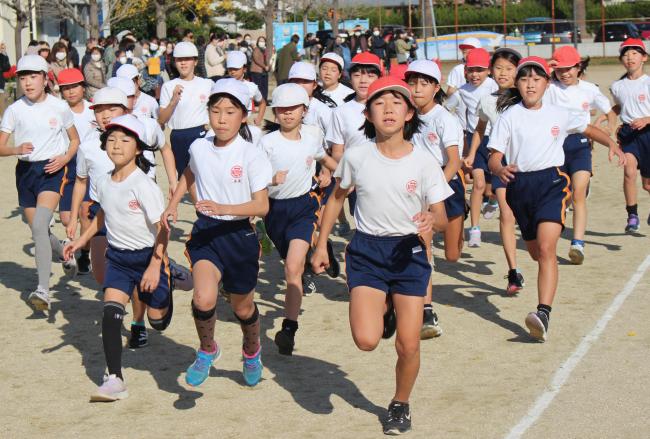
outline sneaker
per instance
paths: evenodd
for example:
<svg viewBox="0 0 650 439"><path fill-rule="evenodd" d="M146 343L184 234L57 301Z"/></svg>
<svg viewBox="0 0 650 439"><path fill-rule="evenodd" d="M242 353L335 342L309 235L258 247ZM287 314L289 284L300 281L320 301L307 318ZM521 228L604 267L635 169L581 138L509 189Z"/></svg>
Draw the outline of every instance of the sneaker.
<svg viewBox="0 0 650 439"><path fill-rule="evenodd" d="M111 402L124 399L128 397L128 392L124 381L112 373L111 375L105 375L103 379L103 384L97 388L95 392L91 395L90 400L93 402Z"/></svg>
<svg viewBox="0 0 650 439"><path fill-rule="evenodd" d="M442 335L442 329L439 325L437 314L433 312L430 308L425 308L423 316L423 323L420 334L420 339L423 340L430 339Z"/></svg>
<svg viewBox="0 0 650 439"><path fill-rule="evenodd" d="M630 214L627 220L627 224L625 228L625 232L630 233L635 233L639 231L640 227L640 220L638 216L634 214Z"/></svg>
<svg viewBox="0 0 650 439"><path fill-rule="evenodd" d="M50 303L49 292L39 286L37 289L28 296L28 301L31 305L36 311L40 311L49 310Z"/></svg>
<svg viewBox="0 0 650 439"><path fill-rule="evenodd" d="M476 227L472 227L469 231L469 238L468 247L480 247L481 245L481 232L480 228Z"/></svg>
<svg viewBox="0 0 650 439"><path fill-rule="evenodd" d="M263 366L261 360L261 346L253 357L247 357L245 353L242 350L243 366L243 376L246 384L250 386L254 386L260 382L263 370Z"/></svg>
<svg viewBox="0 0 650 439"><path fill-rule="evenodd" d="M255 229L257 233L258 240L262 249L262 255L271 255L273 248L273 244L268 235L263 220L258 220L255 225Z"/></svg>
<svg viewBox="0 0 650 439"><path fill-rule="evenodd" d="M82 252L77 260L77 275L88 275L91 271L91 264L89 254L90 253Z"/></svg>
<svg viewBox="0 0 650 439"><path fill-rule="evenodd" d="M577 265L581 265L584 260L584 246L581 244L575 243L570 246L569 254L568 255L570 260L572 264Z"/></svg>
<svg viewBox="0 0 650 439"><path fill-rule="evenodd" d="M171 259L169 265L171 277L174 285L174 289L179 289L185 291L189 291L193 289L193 280L191 271L185 267L181 265L179 265Z"/></svg>
<svg viewBox="0 0 650 439"><path fill-rule="evenodd" d="M145 326L138 325L132 324L131 327L131 333L129 343L129 348L134 349L142 348L148 346L148 334Z"/></svg>
<svg viewBox="0 0 650 439"><path fill-rule="evenodd" d="M388 405L388 414L383 431L385 435L400 435L409 432L411 429L411 420L410 407L408 403L404 403L393 401Z"/></svg>
<svg viewBox="0 0 650 439"><path fill-rule="evenodd" d="M316 293L317 289L315 283L313 279L313 275L309 273L303 273L302 277L303 295L304 296L310 296L315 293Z"/></svg>
<svg viewBox="0 0 650 439"><path fill-rule="evenodd" d="M384 325L383 333L381 338L387 339L391 338L394 334L396 330L396 326L397 324L396 319L396 315L394 307L391 299L389 297L388 302L388 308L386 312L383 317Z"/></svg>
<svg viewBox="0 0 650 439"><path fill-rule="evenodd" d="M278 346L279 354L284 355L291 356L294 349L295 343L295 333L287 329L282 329L276 333L274 340L276 345Z"/></svg>
<svg viewBox="0 0 650 439"><path fill-rule="evenodd" d="M548 318L546 314L540 310L536 312L532 312L528 314L525 320L525 324L529 330L531 337L541 342L546 341L548 328Z"/></svg>
<svg viewBox="0 0 650 439"><path fill-rule="evenodd" d="M495 217L499 210L498 203L496 200L487 203L483 209L483 217L486 219L491 219Z"/></svg>
<svg viewBox="0 0 650 439"><path fill-rule="evenodd" d="M333 242L329 239L327 241L327 250L329 262L329 266L326 271L328 275L332 278L337 278L340 274L340 265L336 257L333 247Z"/></svg>
<svg viewBox="0 0 650 439"><path fill-rule="evenodd" d="M341 222L334 225L332 232L333 235L339 237L346 237L351 231L349 224L346 222Z"/></svg>
<svg viewBox="0 0 650 439"><path fill-rule="evenodd" d="M77 262L74 253L68 261L61 260L63 270L66 276L72 278L76 276L78 271ZM71 242L69 239L61 240L61 244L63 248Z"/></svg>
<svg viewBox="0 0 650 439"><path fill-rule="evenodd" d="M510 295L513 295L520 291L525 285L523 276L520 272L515 269L511 269L508 273L505 278L508 278L508 283L506 293Z"/></svg>
<svg viewBox="0 0 650 439"><path fill-rule="evenodd" d="M208 378L210 369L213 363L219 359L221 354L220 348L217 344L216 353L210 354L198 349L195 361L190 365L186 371L186 383L191 386L196 387L200 385Z"/></svg>

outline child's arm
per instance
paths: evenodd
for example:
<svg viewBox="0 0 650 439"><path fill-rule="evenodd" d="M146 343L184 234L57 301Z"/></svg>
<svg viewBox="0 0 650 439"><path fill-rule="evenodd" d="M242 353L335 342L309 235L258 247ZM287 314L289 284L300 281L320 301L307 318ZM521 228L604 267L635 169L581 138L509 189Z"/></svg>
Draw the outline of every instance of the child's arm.
<svg viewBox="0 0 650 439"><path fill-rule="evenodd" d="M482 142L487 124L484 120L479 120L472 138L471 144L468 152L464 161L464 166L468 168L468 169L472 169L474 160L479 147L481 142Z"/></svg>
<svg viewBox="0 0 650 439"><path fill-rule="evenodd" d="M259 103L258 117L255 120L255 125L256 125L260 126L264 118L265 112L267 106L267 102L263 97Z"/></svg>
<svg viewBox="0 0 650 439"><path fill-rule="evenodd" d="M19 145L15 147L10 147L7 145L10 134L0 130L0 156L6 156L19 155L30 154L34 148L31 142L26 142Z"/></svg>
<svg viewBox="0 0 650 439"><path fill-rule="evenodd" d="M434 232L441 232L445 230L448 224L448 220L444 203L444 200L430 205L428 211L418 213L413 217L413 221L418 225L418 234L424 234Z"/></svg>
<svg viewBox="0 0 650 439"><path fill-rule="evenodd" d="M458 152L458 145L453 145L446 148L447 155L448 157L448 161L443 171L447 182L451 181L460 169L462 164L461 159Z"/></svg>
<svg viewBox="0 0 650 439"><path fill-rule="evenodd" d="M160 150L164 166L169 184L169 192L168 199L171 199L175 191L178 184L178 181L175 164L175 159L173 153L169 144L166 142Z"/></svg>
<svg viewBox="0 0 650 439"><path fill-rule="evenodd" d="M514 179L514 173L517 172L517 166L513 164L509 164L503 167L502 162L504 155L503 153L495 150L491 149L488 162L488 166L491 173L498 176L502 182L506 184Z"/></svg>
<svg viewBox="0 0 650 439"><path fill-rule="evenodd" d="M650 125L650 116L648 117L644 117L633 120L630 125L633 129L637 130L641 130L645 128L646 126Z"/></svg>
<svg viewBox="0 0 650 439"><path fill-rule="evenodd" d="M174 225L177 220L177 207L184 194L187 192L187 188L194 184L194 175L189 166L185 170L181 178L178 183L169 203L167 208L163 213L160 220L163 227L168 231L172 230L168 220L171 215Z"/></svg>
<svg viewBox="0 0 650 439"><path fill-rule="evenodd" d="M336 221L343 207L344 202L349 190L340 188L340 178L336 178L336 186L325 207L321 221L319 237L311 259L312 269L316 274L324 272L329 263L329 259L327 251L327 240Z"/></svg>
<svg viewBox="0 0 650 439"><path fill-rule="evenodd" d="M266 188L251 194L252 200L243 204L233 205L218 204L210 200L202 200L197 202L195 206L197 210L205 215L212 216L220 216L225 215L234 216L263 217L267 215L269 208L268 191Z"/></svg>
<svg viewBox="0 0 650 439"><path fill-rule="evenodd" d="M76 155L80 142L78 133L73 124L71 127L66 130L69 140L70 140L67 152L63 155L57 156L50 159L48 164L44 167L45 173L52 174L57 172L65 166Z"/></svg>
<svg viewBox="0 0 650 439"><path fill-rule="evenodd" d="M332 172L335 171L338 164L338 162L334 159L328 155L326 155L321 159L319 161L323 166L325 168Z"/></svg>
<svg viewBox="0 0 650 439"><path fill-rule="evenodd" d="M345 150L345 148L343 144L332 144L331 149L331 156L337 163L340 162Z"/></svg>
<svg viewBox="0 0 650 439"><path fill-rule="evenodd" d="M618 162L619 166L623 166L626 160L623 152L620 148L618 144L606 133L601 129L593 125L588 125L583 134L587 137L608 147L609 151L608 157L611 162L614 156L614 155L618 156Z"/></svg>
<svg viewBox="0 0 650 439"><path fill-rule="evenodd" d="M159 222L156 224L157 230L157 234L153 253L149 265L144 273L140 283L140 289L144 292L150 293L155 291L160 281L160 268L165 257L169 238L169 232Z"/></svg>
<svg viewBox="0 0 650 439"><path fill-rule="evenodd" d="M87 189L88 179L78 176L77 175L73 188L70 217L71 219L66 229L66 233L69 239L75 239L77 224L77 219L79 216L80 207L82 203Z"/></svg>
<svg viewBox="0 0 650 439"><path fill-rule="evenodd" d="M90 224L88 229L77 239L67 244L63 251L64 260L68 261L72 257L75 252L87 245L91 238L95 236L100 229L104 227L104 211L100 208L97 214Z"/></svg>

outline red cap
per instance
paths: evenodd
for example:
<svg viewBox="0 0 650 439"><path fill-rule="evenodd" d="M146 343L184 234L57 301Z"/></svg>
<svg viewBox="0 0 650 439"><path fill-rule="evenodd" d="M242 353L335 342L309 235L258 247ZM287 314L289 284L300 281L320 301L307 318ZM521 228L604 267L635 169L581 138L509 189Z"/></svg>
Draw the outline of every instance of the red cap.
<svg viewBox="0 0 650 439"><path fill-rule="evenodd" d="M551 74L549 66L545 59L535 56L530 56L520 60L517 69L518 73L524 66L532 65L540 67L545 71L548 76Z"/></svg>
<svg viewBox="0 0 650 439"><path fill-rule="evenodd" d="M74 68L64 69L64 70L60 71L56 79L60 87L61 86L82 83L85 81L84 77L81 71Z"/></svg>
<svg viewBox="0 0 650 439"><path fill-rule="evenodd" d="M399 64L391 66L389 76L404 81L405 79L405 74L408 68L408 64Z"/></svg>
<svg viewBox="0 0 650 439"><path fill-rule="evenodd" d="M396 91L402 94L407 100L411 101L411 93L410 89L407 84L403 81L394 77L389 76L385 76L378 79L371 84L368 89L368 100L378 93L385 91Z"/></svg>
<svg viewBox="0 0 650 439"><path fill-rule="evenodd" d="M470 50L466 57L466 62L465 64L467 68L479 67L488 69L490 65L490 55L485 49L479 48L474 49Z"/></svg>
<svg viewBox="0 0 650 439"><path fill-rule="evenodd" d="M559 68L569 68L574 66L580 63L581 59L580 55L576 49L572 46L564 46L559 48L553 53L552 60L554 67Z"/></svg>
<svg viewBox="0 0 650 439"><path fill-rule="evenodd" d="M366 65L373 66L377 67L380 71L382 70L381 61L379 57L369 52L363 52L354 56L351 61L351 66L358 65Z"/></svg>
<svg viewBox="0 0 650 439"><path fill-rule="evenodd" d="M619 49L619 53L622 53L625 49L630 48L636 48L640 49L644 52L642 53L647 53L646 48L642 40L633 38L628 38L621 44Z"/></svg>

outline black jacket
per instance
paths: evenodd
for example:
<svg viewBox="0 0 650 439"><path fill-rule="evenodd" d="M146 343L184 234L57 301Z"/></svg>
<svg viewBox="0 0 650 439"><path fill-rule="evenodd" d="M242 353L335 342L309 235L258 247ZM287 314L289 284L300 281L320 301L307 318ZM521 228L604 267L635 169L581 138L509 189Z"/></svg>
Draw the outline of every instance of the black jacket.
<svg viewBox="0 0 650 439"><path fill-rule="evenodd" d="M11 67L8 56L4 54L0 53L0 89L4 89L5 85L5 80L3 74L5 72L9 71Z"/></svg>

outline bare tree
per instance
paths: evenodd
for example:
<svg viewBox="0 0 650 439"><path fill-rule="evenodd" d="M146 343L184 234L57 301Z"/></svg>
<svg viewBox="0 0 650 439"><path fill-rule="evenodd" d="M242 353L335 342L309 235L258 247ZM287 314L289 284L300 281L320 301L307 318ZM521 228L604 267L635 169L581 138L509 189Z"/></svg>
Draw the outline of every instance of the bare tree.
<svg viewBox="0 0 650 439"><path fill-rule="evenodd" d="M15 15L15 22L13 21L11 16L2 16L1 18L8 22L10 26L14 28L14 40L16 55L16 59L20 58L23 52L22 45L22 30L28 26L32 10L34 7L32 0L0 0L0 5L12 11Z"/></svg>
<svg viewBox="0 0 650 439"><path fill-rule="evenodd" d="M253 10L260 10L259 5L262 4L261 11L264 18L265 28L265 34L267 47L271 52L274 48L273 39L273 24L278 6L279 0L238 0L238 3Z"/></svg>

